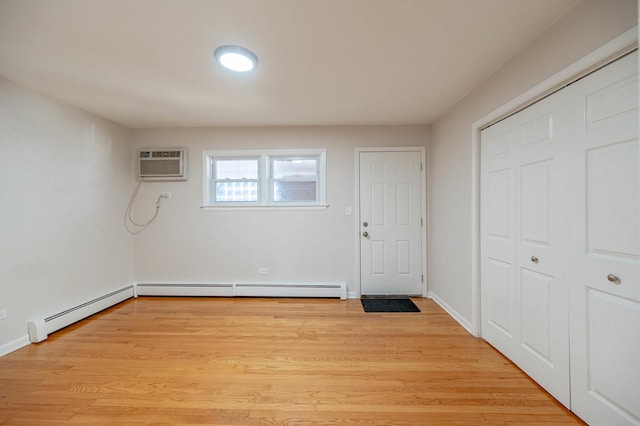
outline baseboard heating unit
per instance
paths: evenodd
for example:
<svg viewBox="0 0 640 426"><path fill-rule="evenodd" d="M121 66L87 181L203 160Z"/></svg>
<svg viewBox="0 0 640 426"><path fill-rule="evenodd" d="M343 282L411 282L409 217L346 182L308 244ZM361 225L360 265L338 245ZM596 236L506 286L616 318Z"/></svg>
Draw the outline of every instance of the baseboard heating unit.
<svg viewBox="0 0 640 426"><path fill-rule="evenodd" d="M211 284L159 283L138 283L136 287L136 295L141 296L208 296L231 297L297 297L320 298L339 298L343 300L347 299L347 292L346 283L233 283Z"/></svg>
<svg viewBox="0 0 640 426"><path fill-rule="evenodd" d="M134 297L134 286L130 285L123 288L52 315L45 318L28 321L28 326L29 340L33 343L41 342L47 338L49 334L81 320L130 298Z"/></svg>

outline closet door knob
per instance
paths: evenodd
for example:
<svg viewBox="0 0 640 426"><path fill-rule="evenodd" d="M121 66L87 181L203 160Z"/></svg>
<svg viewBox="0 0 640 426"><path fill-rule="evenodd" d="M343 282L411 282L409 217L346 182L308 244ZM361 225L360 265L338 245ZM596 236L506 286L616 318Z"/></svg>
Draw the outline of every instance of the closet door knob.
<svg viewBox="0 0 640 426"><path fill-rule="evenodd" d="M536 264L540 261L539 260L536 256L532 256L531 259L532 262Z"/></svg>
<svg viewBox="0 0 640 426"><path fill-rule="evenodd" d="M611 283L618 284L618 286L621 282L620 278L615 275L611 274L608 274L607 277L608 281L613 282Z"/></svg>
<svg viewBox="0 0 640 426"><path fill-rule="evenodd" d="M366 231L362 233L363 237L368 237L369 233L368 235L368 231L367 233Z"/></svg>

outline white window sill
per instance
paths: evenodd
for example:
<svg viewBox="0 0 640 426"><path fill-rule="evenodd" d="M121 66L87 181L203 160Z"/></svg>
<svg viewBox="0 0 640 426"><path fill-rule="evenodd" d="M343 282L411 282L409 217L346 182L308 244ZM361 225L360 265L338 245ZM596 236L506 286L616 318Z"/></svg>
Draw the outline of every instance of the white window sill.
<svg viewBox="0 0 640 426"><path fill-rule="evenodd" d="M237 206L230 205L220 206L215 206L206 205L199 207L205 211L323 211L328 209L329 205L267 205Z"/></svg>

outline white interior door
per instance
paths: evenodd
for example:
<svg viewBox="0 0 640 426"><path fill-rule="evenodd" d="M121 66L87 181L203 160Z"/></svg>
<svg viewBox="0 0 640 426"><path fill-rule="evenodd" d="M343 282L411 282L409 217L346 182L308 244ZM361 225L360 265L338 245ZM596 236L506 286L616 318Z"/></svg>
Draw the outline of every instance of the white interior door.
<svg viewBox="0 0 640 426"><path fill-rule="evenodd" d="M422 256L421 175L421 151L403 151L401 152L359 152L360 265L361 293L365 295L397 294L418 295L422 293Z"/></svg>
<svg viewBox="0 0 640 426"><path fill-rule="evenodd" d="M570 289L571 301L571 353L572 410L589 423L595 425L640 424L640 153L638 137L638 57L637 52L610 65L567 88L574 107L575 132L572 138L572 156L571 169L575 171L570 206L573 239L570 248L572 277Z"/></svg>
<svg viewBox="0 0 640 426"><path fill-rule="evenodd" d="M564 100L550 97L484 130L481 135L481 269L482 337L506 355L567 407L570 403L568 299L566 252L567 239L565 210L566 182L561 165L565 156L561 143L564 131L560 125L564 120L565 108Z"/></svg>

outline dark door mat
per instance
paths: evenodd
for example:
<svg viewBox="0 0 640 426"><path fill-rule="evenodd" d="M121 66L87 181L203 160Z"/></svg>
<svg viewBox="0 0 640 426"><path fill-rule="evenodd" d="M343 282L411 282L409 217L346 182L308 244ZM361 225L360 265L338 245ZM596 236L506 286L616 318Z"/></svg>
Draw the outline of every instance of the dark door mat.
<svg viewBox="0 0 640 426"><path fill-rule="evenodd" d="M413 301L407 298L362 298L361 301L363 308L365 312L420 312L420 310L413 302Z"/></svg>

